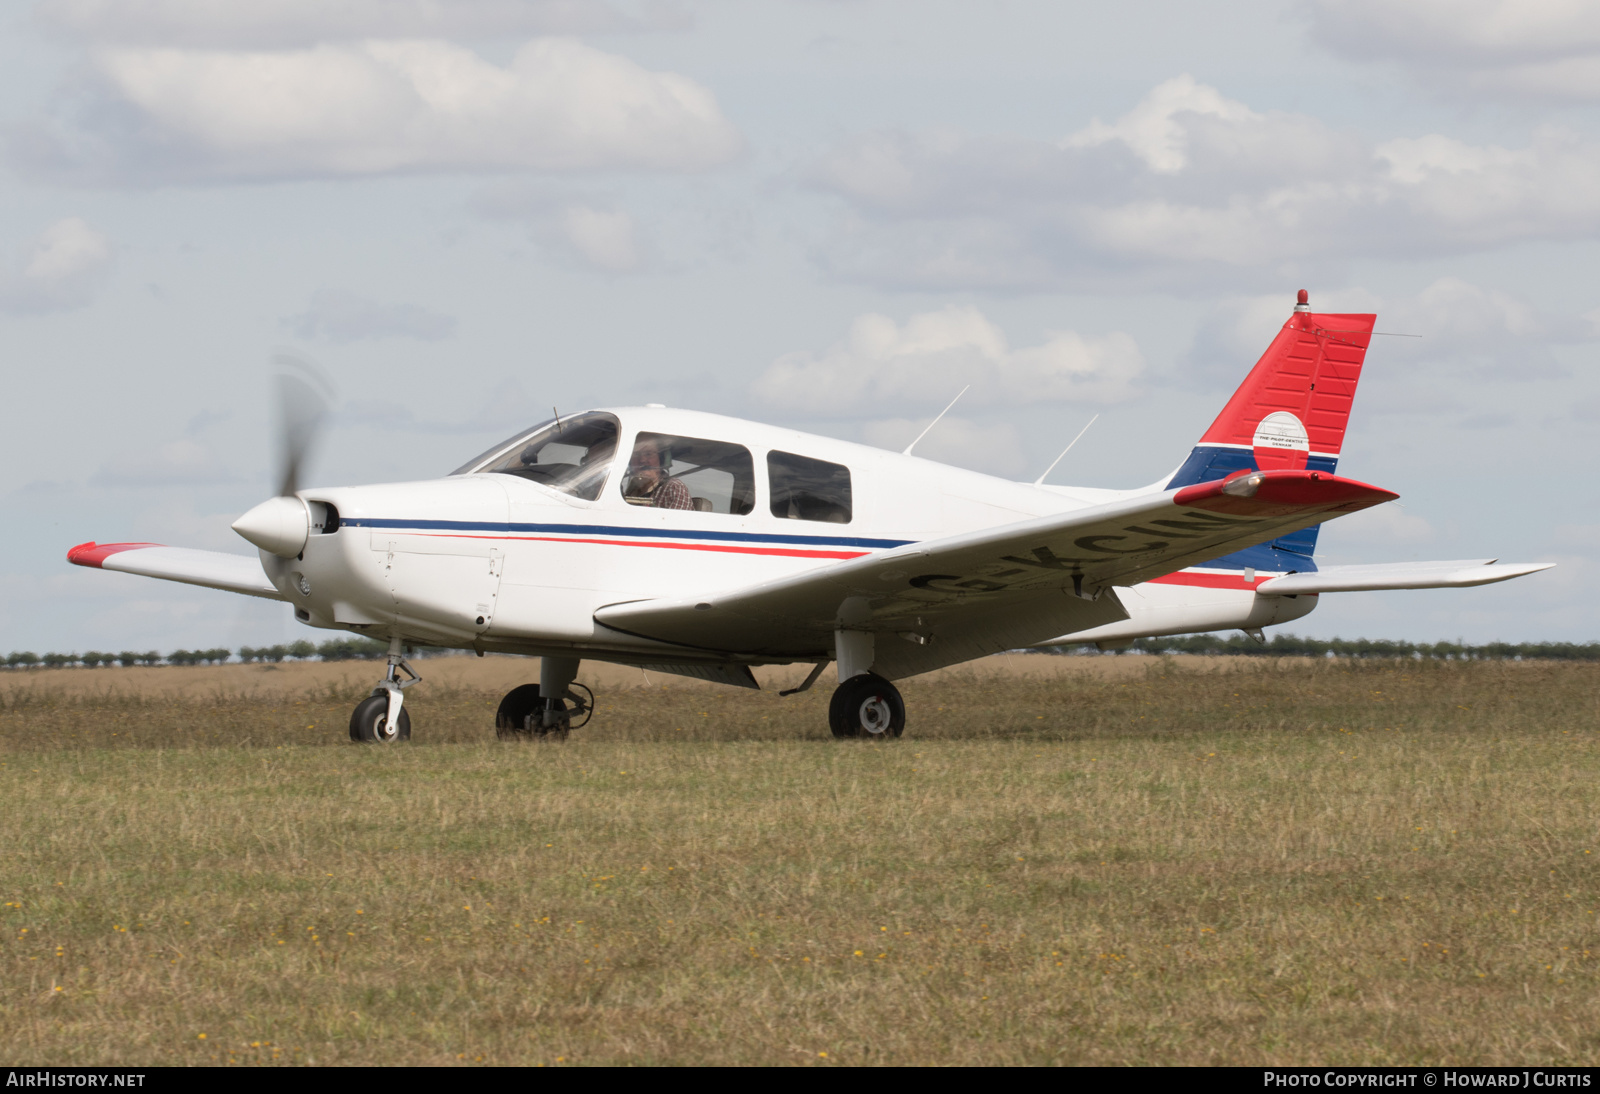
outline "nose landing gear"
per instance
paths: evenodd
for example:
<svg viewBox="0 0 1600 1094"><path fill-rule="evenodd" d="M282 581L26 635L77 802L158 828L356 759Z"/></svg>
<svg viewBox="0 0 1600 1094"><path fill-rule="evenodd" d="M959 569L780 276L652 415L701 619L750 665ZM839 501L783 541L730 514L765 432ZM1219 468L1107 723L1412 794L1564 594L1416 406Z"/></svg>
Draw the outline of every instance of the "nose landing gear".
<svg viewBox="0 0 1600 1094"><path fill-rule="evenodd" d="M391 638L386 677L353 712L349 727L351 740L360 743L388 743L410 739L411 729L409 713L403 709L403 690L421 681L420 677L404 659L401 639ZM400 679L401 672L408 678Z"/></svg>

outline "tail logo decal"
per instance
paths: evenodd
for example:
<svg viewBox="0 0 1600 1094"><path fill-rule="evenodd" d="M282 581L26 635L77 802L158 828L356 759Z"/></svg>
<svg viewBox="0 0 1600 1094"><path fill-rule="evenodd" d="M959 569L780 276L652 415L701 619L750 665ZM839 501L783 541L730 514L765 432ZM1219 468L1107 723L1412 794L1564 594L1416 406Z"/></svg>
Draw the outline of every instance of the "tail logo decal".
<svg viewBox="0 0 1600 1094"><path fill-rule="evenodd" d="M1287 411L1276 411L1264 417L1257 425L1252 441L1252 451L1258 468L1262 470L1305 470L1310 451L1309 434L1299 417Z"/></svg>

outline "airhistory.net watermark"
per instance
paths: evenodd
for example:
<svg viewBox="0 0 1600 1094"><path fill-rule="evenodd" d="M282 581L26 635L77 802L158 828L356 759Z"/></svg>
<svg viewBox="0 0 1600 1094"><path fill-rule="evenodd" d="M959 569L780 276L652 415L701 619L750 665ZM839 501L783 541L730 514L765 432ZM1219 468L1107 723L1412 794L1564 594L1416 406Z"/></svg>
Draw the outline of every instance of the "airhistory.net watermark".
<svg viewBox="0 0 1600 1094"><path fill-rule="evenodd" d="M145 1074L128 1072L87 1072L75 1070L28 1069L12 1069L7 1072L5 1086L27 1088L88 1087L140 1087L144 1085Z"/></svg>

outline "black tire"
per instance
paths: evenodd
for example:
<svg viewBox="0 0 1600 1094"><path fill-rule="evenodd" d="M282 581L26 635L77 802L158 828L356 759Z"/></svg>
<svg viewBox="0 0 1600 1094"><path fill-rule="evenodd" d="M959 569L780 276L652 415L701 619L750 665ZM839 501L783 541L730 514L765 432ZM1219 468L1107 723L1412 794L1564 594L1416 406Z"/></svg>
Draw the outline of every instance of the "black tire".
<svg viewBox="0 0 1600 1094"><path fill-rule="evenodd" d="M501 701L495 717L496 736L502 740L522 740L532 736L526 728L528 716L537 716L542 709L542 702L537 684L525 684L512 689Z"/></svg>
<svg viewBox="0 0 1600 1094"><path fill-rule="evenodd" d="M548 729L541 724L544 705L538 684L525 684L514 689L503 698L497 710L495 722L497 737L502 740L526 740L549 737L562 740L567 736L564 728ZM567 703L562 700L560 709L567 710Z"/></svg>
<svg viewBox="0 0 1600 1094"><path fill-rule="evenodd" d="M370 696L356 707L351 717L349 729L351 740L362 743L387 743L409 740L411 736L411 725L409 711L403 707L397 720L396 732L391 733L387 724L388 697L386 693Z"/></svg>
<svg viewBox="0 0 1600 1094"><path fill-rule="evenodd" d="M887 680L873 673L865 673L841 683L830 700L829 717L830 727L835 738L897 738L902 735L905 723L905 708L903 700L897 689Z"/></svg>

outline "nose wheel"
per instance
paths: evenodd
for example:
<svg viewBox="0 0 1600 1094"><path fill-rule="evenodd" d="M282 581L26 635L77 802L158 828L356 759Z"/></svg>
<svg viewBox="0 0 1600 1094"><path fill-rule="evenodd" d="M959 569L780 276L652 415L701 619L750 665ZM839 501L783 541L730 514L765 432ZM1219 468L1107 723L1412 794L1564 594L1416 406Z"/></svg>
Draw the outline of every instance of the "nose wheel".
<svg viewBox="0 0 1600 1094"><path fill-rule="evenodd" d="M905 706L900 693L889 681L874 673L862 673L842 682L833 694L829 709L830 728L836 738L899 738L903 732L905 721Z"/></svg>
<svg viewBox="0 0 1600 1094"><path fill-rule="evenodd" d="M404 708L404 690L422 679L404 659L402 642L394 637L391 641L386 675L368 698L358 705L351 717L349 731L351 740L360 743L389 743L411 739L410 715Z"/></svg>
<svg viewBox="0 0 1600 1094"><path fill-rule="evenodd" d="M402 707L397 717L391 722L388 715L389 700L387 691L370 696L357 706L351 717L349 729L351 740L360 743L389 743L411 739L411 722L409 712Z"/></svg>

